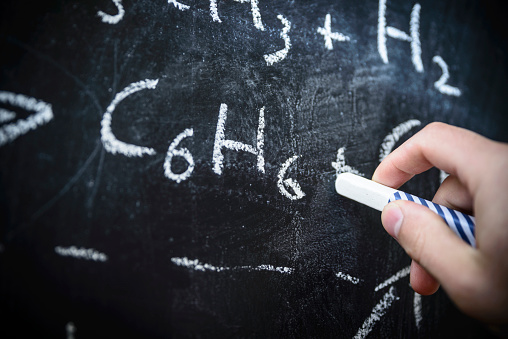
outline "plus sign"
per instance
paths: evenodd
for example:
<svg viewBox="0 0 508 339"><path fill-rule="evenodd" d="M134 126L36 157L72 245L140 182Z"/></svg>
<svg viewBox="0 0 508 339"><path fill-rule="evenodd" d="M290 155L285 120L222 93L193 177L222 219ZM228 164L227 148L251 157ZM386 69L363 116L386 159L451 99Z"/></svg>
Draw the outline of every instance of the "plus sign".
<svg viewBox="0 0 508 339"><path fill-rule="evenodd" d="M324 36L325 42L325 47L329 50L333 50L333 45L332 40L341 41L341 42L350 41L349 37L341 33L337 32L331 32L331 18L330 14L327 14L325 20L324 27L319 27L318 29L318 33L322 34Z"/></svg>

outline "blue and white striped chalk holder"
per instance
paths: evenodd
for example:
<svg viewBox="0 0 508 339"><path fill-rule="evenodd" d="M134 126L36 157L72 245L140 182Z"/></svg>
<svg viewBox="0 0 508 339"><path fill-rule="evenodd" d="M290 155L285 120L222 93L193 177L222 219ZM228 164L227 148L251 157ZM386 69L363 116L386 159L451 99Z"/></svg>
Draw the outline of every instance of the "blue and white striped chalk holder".
<svg viewBox="0 0 508 339"><path fill-rule="evenodd" d="M337 193L373 208L382 211L385 205L396 200L408 200L424 206L441 216L450 228L461 238L469 244L474 247L476 246L475 237L475 221L474 217L418 197L383 185L351 173L342 173L337 176L335 186Z"/></svg>

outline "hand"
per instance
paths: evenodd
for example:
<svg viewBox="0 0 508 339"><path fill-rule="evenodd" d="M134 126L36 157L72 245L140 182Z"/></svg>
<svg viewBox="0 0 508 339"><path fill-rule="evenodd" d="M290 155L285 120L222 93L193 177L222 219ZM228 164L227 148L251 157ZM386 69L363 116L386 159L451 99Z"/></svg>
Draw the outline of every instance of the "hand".
<svg viewBox="0 0 508 339"><path fill-rule="evenodd" d="M441 284L449 296L463 312L491 324L508 324L508 145L492 141L470 131L441 123L431 123L386 157L375 171L372 180L396 189L414 176L434 166L450 174L435 194L433 202L473 215L476 219L476 236L477 248L472 247L455 235L441 218L427 208L408 201L396 201L387 205L382 212L382 222L387 232L395 238L413 260L410 275L411 285L416 292L425 295L434 293Z"/></svg>

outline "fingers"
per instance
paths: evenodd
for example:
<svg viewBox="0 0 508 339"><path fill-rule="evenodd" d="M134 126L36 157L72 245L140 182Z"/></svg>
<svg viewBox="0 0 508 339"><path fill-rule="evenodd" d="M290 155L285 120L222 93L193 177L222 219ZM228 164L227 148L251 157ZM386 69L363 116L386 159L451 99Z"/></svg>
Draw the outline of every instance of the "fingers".
<svg viewBox="0 0 508 339"><path fill-rule="evenodd" d="M473 208L473 198L464 185L460 182L456 176L450 175L443 182L437 191L432 201L435 203L445 206L449 208L463 212L468 214L472 214Z"/></svg>
<svg viewBox="0 0 508 339"><path fill-rule="evenodd" d="M439 282L431 275L420 265L414 260L413 260L411 264L410 273L410 282L411 286L414 290L416 292L422 295L430 295L434 293L438 290L439 286Z"/></svg>
<svg viewBox="0 0 508 339"><path fill-rule="evenodd" d="M442 218L427 208L408 201L396 201L385 206L381 217L383 225L389 234L395 238L413 260L417 262L448 291L453 288L458 279L465 276L464 272L475 272L474 265L475 261L471 259L474 250L451 231ZM429 277L424 275L416 265L412 270L412 285L418 293L431 292L432 288L436 287Z"/></svg>
<svg viewBox="0 0 508 339"><path fill-rule="evenodd" d="M476 133L460 128L440 123L433 123L428 125L385 158L376 170L373 176L373 180L391 187L398 188L416 174L423 172L434 166L460 178L469 192L474 192L483 173L481 166L471 166L476 163L482 163L489 154L485 151L492 142Z"/></svg>

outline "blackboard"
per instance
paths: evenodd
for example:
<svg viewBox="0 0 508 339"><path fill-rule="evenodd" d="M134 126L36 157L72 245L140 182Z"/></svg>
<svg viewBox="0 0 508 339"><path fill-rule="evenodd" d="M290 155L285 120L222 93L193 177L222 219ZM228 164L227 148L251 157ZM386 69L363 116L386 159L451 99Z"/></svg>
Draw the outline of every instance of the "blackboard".
<svg viewBox="0 0 508 339"><path fill-rule="evenodd" d="M0 162L0 289L3 333L71 338L122 337L451 337L472 338L490 335L482 325L460 313L442 291L430 297L417 296L408 285L409 258L381 226L379 213L336 195L333 183L338 172L349 171L370 177L384 155L431 121L442 121L473 130L496 140L508 141L507 56L503 2L384 0L377 1L153 0L34 1L19 0L0 3ZM433 169L409 182L405 190L431 199L444 174Z"/></svg>

